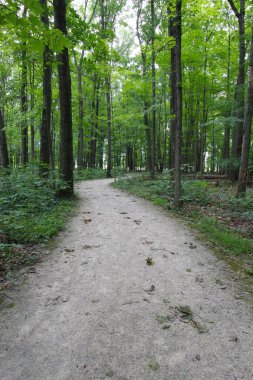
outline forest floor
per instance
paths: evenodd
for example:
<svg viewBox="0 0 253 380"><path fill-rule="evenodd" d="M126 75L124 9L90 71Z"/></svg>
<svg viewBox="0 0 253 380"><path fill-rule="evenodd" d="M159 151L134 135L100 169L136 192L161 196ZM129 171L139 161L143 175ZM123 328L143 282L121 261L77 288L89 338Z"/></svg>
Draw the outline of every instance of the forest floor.
<svg viewBox="0 0 253 380"><path fill-rule="evenodd" d="M110 187L110 179L77 183L76 190L80 197L78 210L63 232L56 239L51 253L42 262L21 271L13 288L5 291L2 299L0 315L0 378L4 380L80 380L96 380L110 378L120 380L181 380L190 379L194 380L253 379L253 312L252 296L246 290L242 279L199 242L185 225L169 217L167 212L147 202Z"/></svg>

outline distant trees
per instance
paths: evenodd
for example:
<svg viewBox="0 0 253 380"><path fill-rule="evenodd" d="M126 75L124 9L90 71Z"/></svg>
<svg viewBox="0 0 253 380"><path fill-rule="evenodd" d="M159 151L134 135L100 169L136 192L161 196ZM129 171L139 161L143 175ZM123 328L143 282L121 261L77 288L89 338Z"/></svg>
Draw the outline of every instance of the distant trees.
<svg viewBox="0 0 253 380"><path fill-rule="evenodd" d="M171 170L175 183L175 201L180 203L180 177L182 168L193 173L209 172L227 174L235 181L238 176L240 164L244 174L243 184L250 180L252 175L252 138L250 134L249 109L250 102L244 100L251 95L246 93L245 76L248 67L247 54L250 21L253 5L242 0L229 0L184 2L173 0L168 2L135 0L131 11L124 0L85 0L79 10L73 2L39 0L35 2L7 0L0 2L1 11L0 42L2 53L0 57L0 100L1 104L0 131L1 166L27 165L31 161L39 166L41 175L49 174L53 167L58 170L62 179L67 182L69 196L73 191L73 171L76 166L80 172L88 168L105 168L108 177L112 175L115 167L129 170L146 169L154 178L156 171ZM135 18L136 25L129 26Z"/></svg>

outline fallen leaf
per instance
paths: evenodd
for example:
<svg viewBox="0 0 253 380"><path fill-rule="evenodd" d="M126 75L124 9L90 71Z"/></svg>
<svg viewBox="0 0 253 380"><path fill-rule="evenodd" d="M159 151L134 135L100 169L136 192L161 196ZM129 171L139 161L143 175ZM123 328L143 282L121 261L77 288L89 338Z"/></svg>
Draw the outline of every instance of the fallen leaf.
<svg viewBox="0 0 253 380"><path fill-rule="evenodd" d="M148 367L153 370L158 370L160 367L159 363L154 359L151 359L148 364Z"/></svg>
<svg viewBox="0 0 253 380"><path fill-rule="evenodd" d="M152 286L148 289L144 291L148 293L149 293L149 294L153 292L155 290L155 286L154 285L150 285Z"/></svg>
<svg viewBox="0 0 253 380"><path fill-rule="evenodd" d="M154 262L152 258L148 257L146 260L147 265L150 266L154 265Z"/></svg>

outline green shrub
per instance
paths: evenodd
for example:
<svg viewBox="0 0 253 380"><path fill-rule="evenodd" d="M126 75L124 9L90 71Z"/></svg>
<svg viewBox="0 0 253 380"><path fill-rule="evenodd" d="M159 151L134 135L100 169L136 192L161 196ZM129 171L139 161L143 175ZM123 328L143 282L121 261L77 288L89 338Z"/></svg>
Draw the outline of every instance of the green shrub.
<svg viewBox="0 0 253 380"><path fill-rule="evenodd" d="M22 243L35 242L47 239L53 235L60 229L64 221L64 217L60 215L65 213L71 206L71 201L64 202L57 198L56 191L66 185L61 181L55 180L53 176L41 178L38 171L34 166L30 167L13 169L9 174L1 173L0 196L0 241Z"/></svg>
<svg viewBox="0 0 253 380"><path fill-rule="evenodd" d="M99 168L94 168L96 169L90 168L86 168L81 171L77 170L75 171L74 176L75 180L78 181L86 180L101 179L106 178L106 170Z"/></svg>
<svg viewBox="0 0 253 380"><path fill-rule="evenodd" d="M185 202L192 202L200 204L205 204L209 203L210 199L210 194L208 190L208 183L207 181L199 180L190 180L182 182L182 194L181 199Z"/></svg>

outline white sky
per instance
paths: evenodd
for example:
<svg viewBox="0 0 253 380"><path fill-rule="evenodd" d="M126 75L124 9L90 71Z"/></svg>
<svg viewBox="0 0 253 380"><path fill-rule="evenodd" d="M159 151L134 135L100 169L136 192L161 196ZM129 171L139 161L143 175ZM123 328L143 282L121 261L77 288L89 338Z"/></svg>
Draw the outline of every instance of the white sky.
<svg viewBox="0 0 253 380"><path fill-rule="evenodd" d="M118 24L116 24L116 33L118 41L117 40L118 44L122 38L123 40L125 33L126 35L126 29L129 29L133 35L135 40L135 45L133 46L132 47L130 55L133 56L139 53L139 49L138 42L136 36L136 16L132 8L133 2L132 4L132 0L127 0L124 9L121 14L120 16L120 20L124 21L128 26L130 28L120 26L118 22ZM72 4L76 10L83 4L84 4L84 0L72 0Z"/></svg>

